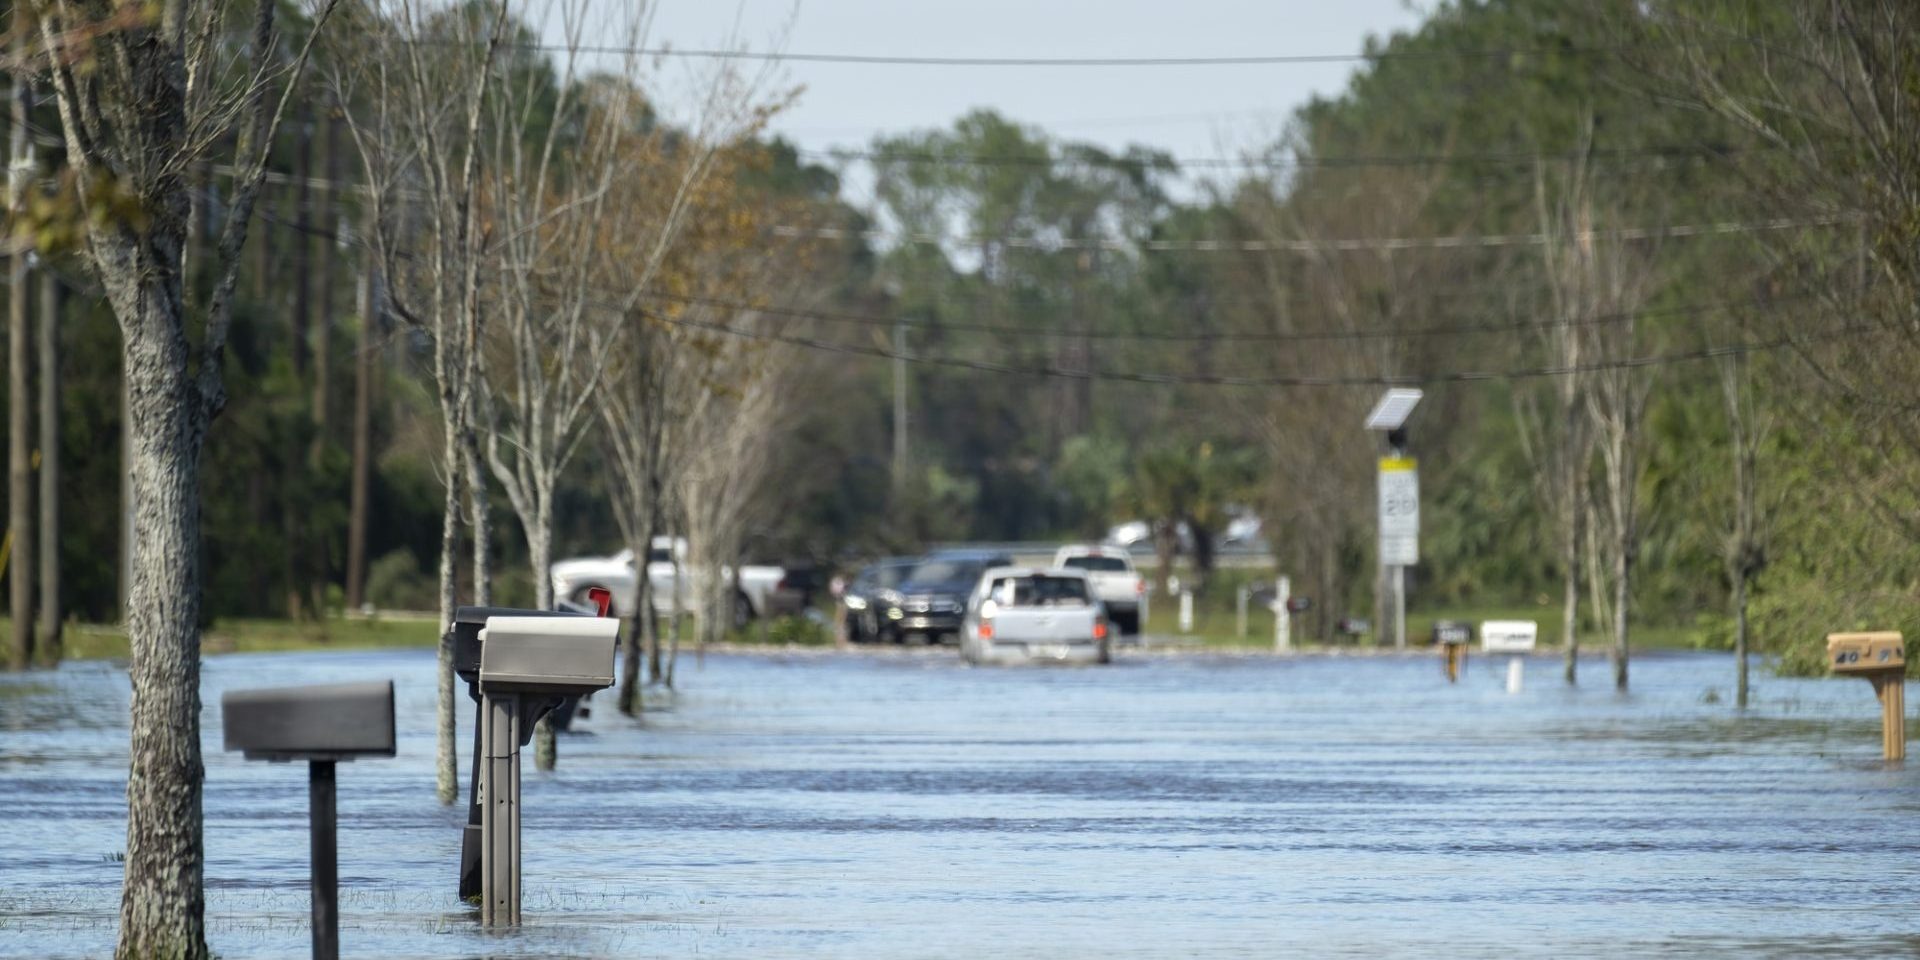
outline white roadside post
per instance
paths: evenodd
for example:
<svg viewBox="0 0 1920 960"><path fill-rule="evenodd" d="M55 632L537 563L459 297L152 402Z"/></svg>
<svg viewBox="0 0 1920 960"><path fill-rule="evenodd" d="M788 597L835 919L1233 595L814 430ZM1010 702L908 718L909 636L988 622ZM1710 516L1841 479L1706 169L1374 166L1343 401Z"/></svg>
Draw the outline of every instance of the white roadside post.
<svg viewBox="0 0 1920 960"><path fill-rule="evenodd" d="M1191 634L1193 627L1193 596L1191 590L1182 590L1179 597L1180 601L1178 617L1178 629L1183 634Z"/></svg>
<svg viewBox="0 0 1920 960"><path fill-rule="evenodd" d="M1523 686L1524 656L1534 650L1537 644L1538 627L1536 621L1484 621L1480 627L1483 652L1488 654L1503 653L1510 655L1507 672L1506 689L1509 694L1518 694Z"/></svg>
<svg viewBox="0 0 1920 960"><path fill-rule="evenodd" d="M1379 561L1383 567L1391 568L1394 598L1394 640L1396 648L1405 649L1407 645L1405 622L1406 597L1405 568L1418 563L1419 502L1417 464L1407 453L1406 421L1423 396L1421 389L1394 388L1386 391L1366 418L1366 430L1385 432L1390 454L1379 461L1378 509Z"/></svg>
<svg viewBox="0 0 1920 960"><path fill-rule="evenodd" d="M1274 608L1276 617L1275 626L1275 650L1286 654L1291 651L1290 625L1291 613L1290 577L1284 575L1277 578Z"/></svg>
<svg viewBox="0 0 1920 960"><path fill-rule="evenodd" d="M1248 634L1248 610L1251 585L1242 583L1236 590L1236 636L1242 639L1246 638Z"/></svg>

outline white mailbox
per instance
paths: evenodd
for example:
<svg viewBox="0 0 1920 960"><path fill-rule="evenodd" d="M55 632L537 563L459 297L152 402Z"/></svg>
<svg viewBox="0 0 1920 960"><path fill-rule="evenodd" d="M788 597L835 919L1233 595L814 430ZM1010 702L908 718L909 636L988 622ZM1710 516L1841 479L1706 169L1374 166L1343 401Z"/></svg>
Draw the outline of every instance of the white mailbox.
<svg viewBox="0 0 1920 960"><path fill-rule="evenodd" d="M567 697L581 695L611 686L620 620L599 617L489 615L479 636L478 688L482 698L478 740L483 754L476 766L476 798L481 814L479 823L481 919L488 926L519 924L521 917L521 789L520 748L530 740L535 721Z"/></svg>
<svg viewBox="0 0 1920 960"><path fill-rule="evenodd" d="M1479 630L1484 652L1517 654L1531 652L1536 648L1538 629L1535 621L1483 621Z"/></svg>
<svg viewBox="0 0 1920 960"><path fill-rule="evenodd" d="M490 616L481 632L480 689L484 692L514 692L577 695L610 687L614 682L614 659L620 621L612 618L533 616Z"/></svg>

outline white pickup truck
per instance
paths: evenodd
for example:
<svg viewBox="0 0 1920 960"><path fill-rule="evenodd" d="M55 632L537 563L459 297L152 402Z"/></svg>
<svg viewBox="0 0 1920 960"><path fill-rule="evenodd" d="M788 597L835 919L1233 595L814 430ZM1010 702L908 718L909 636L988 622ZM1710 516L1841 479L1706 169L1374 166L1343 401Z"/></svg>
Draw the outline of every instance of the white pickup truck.
<svg viewBox="0 0 1920 960"><path fill-rule="evenodd" d="M1145 582L1135 569L1129 552L1124 547L1106 546L1072 545L1061 548L1054 557L1054 567L1061 569L1076 569L1084 572L1094 596L1103 603L1114 625L1125 634L1139 634L1142 625Z"/></svg>
<svg viewBox="0 0 1920 960"><path fill-rule="evenodd" d="M1111 659L1110 628L1102 607L1091 592L1086 574L1072 569L1038 570L1022 567L997 567L986 570L968 602L960 633L963 658L972 663L1082 662L1105 663Z"/></svg>
<svg viewBox="0 0 1920 960"><path fill-rule="evenodd" d="M584 601L587 589L603 586L613 592L615 614L624 617L633 615L639 603L632 550L623 550L611 556L575 558L555 562L550 569L555 598ZM655 609L665 616L674 612L676 596L689 605L695 604L696 573L688 569L689 580L677 595L674 588L678 570L686 569L687 544L684 538L661 536L653 539L647 567ZM740 569L739 588L732 600L732 624L737 627L767 614L786 574L781 567L746 565ZM722 567L721 575L730 581L734 576L730 567Z"/></svg>

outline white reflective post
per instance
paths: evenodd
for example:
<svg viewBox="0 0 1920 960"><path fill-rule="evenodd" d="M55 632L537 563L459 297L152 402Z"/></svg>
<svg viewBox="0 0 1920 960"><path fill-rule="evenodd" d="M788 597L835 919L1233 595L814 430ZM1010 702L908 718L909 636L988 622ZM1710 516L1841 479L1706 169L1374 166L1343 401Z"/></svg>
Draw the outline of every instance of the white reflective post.
<svg viewBox="0 0 1920 960"><path fill-rule="evenodd" d="M1190 634L1193 628L1193 598L1190 590L1183 590L1180 595L1180 604L1178 618L1179 631L1183 634Z"/></svg>
<svg viewBox="0 0 1920 960"><path fill-rule="evenodd" d="M1291 610L1289 606L1290 598L1290 576L1280 576L1276 582L1275 612L1276 616L1275 635L1275 650L1281 652L1291 652L1290 626Z"/></svg>

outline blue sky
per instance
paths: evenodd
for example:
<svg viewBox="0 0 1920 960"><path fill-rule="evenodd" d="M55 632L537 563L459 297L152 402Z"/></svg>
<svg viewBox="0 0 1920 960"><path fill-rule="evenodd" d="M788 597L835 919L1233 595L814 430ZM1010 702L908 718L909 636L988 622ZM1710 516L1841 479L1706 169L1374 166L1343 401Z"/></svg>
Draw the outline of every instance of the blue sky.
<svg viewBox="0 0 1920 960"><path fill-rule="evenodd" d="M1089 57L1287 55L1359 52L1366 37L1414 27L1429 3L1404 0L1179 0L971 0L967 2L908 2L904 0L768 0L658 0L649 45L711 49L736 34L751 49L770 49L777 41L787 52L940 56ZM1117 147L1140 142L1183 156L1219 156L1272 139L1293 109L1314 94L1339 91L1354 68L1352 63L1140 68L977 68L800 63L783 66L780 81L805 90L773 127L808 150L866 146L875 134L941 126L982 105L1067 138Z"/></svg>

